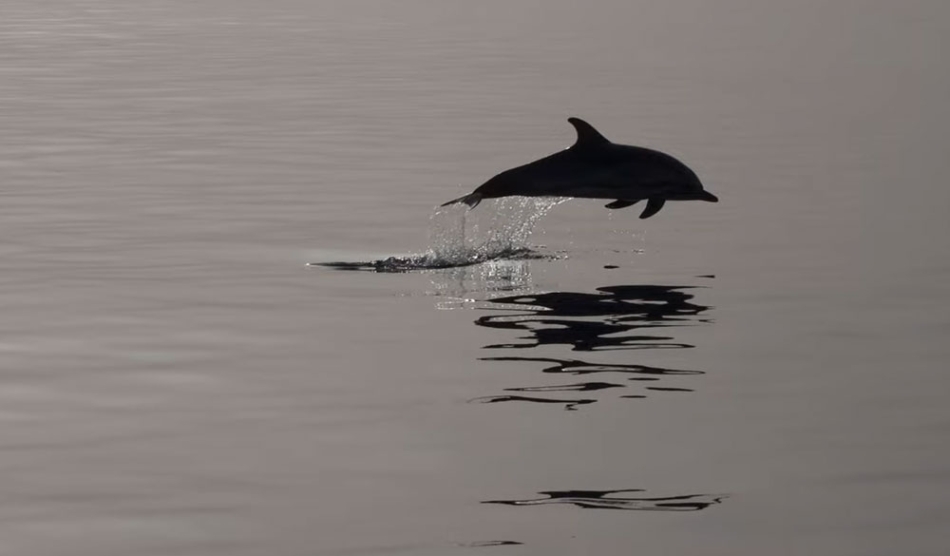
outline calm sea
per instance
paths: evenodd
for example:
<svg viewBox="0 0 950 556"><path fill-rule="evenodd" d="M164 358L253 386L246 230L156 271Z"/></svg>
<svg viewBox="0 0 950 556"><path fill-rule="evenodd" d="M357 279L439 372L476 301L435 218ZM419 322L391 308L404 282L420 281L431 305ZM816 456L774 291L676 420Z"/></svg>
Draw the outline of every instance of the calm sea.
<svg viewBox="0 0 950 556"><path fill-rule="evenodd" d="M632 1L240 0L4 0L0 19L0 554L15 556L218 556L538 554L934 556L950 554L950 141L949 3L937 1ZM614 141L662 149L690 164L721 203L672 203L650 220L637 219L641 207L608 212L602 202L485 202L470 213L434 210L500 171L568 147L575 139L566 117L582 116ZM400 261L472 262L488 252L501 258L453 268L384 272Z"/></svg>

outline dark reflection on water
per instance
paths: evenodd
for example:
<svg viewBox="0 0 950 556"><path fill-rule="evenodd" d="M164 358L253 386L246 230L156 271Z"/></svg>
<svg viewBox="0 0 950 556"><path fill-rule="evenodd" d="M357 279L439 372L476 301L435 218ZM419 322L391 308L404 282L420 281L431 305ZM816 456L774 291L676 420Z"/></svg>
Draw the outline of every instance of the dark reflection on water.
<svg viewBox="0 0 950 556"><path fill-rule="evenodd" d="M496 297L483 307L497 313L478 318L474 323L479 326L521 332L517 342L487 345L485 349L524 349L556 345L570 346L571 351L598 352L693 348L692 344L677 341L670 333L656 334L657 328L667 331L676 327L712 323L702 316L710 307L694 302L691 286L621 285L598 288L595 293L554 292ZM598 363L575 358L492 356L480 360L500 362L535 362L545 364L544 374L581 376L596 374L623 382L595 381L507 388L505 392L526 392L534 395L508 394L475 398L472 402L491 403L517 401L560 405L569 411L598 401L598 397L567 398L538 395L565 392L601 393L620 388L630 388L635 383L651 383L638 393L619 395L625 399L638 399L657 392L691 392L691 388L656 383L662 380L703 374L703 371L665 368L634 363Z"/></svg>
<svg viewBox="0 0 950 556"><path fill-rule="evenodd" d="M627 400L641 399L657 395L683 395L694 390L681 382L703 375L703 371L642 364L634 359L643 350L692 349L694 345L675 339L676 327L712 324L712 320L705 316L711 307L695 302L695 286L623 285L602 287L590 292L529 292L533 285L527 260L490 261L476 266L461 265L441 270L432 260L391 258L367 263L323 263L336 270L365 270L379 272L403 272L411 270L430 270L438 295L451 300L440 302L440 308L473 307L490 313L475 319L476 326L511 331L518 336L513 341L483 346L485 350L518 350L517 354L501 354L483 357L478 360L511 365L540 364L542 375L549 379L572 378L561 383L520 385L505 388L502 393L472 398L471 403L527 402L575 411L608 398ZM542 491L539 498L486 500L482 503L515 506L565 504L587 509L678 512L698 511L720 503L725 495L693 494L647 497L642 489L616 490L564 490ZM529 357L524 350L542 347L555 350L559 346L565 352L584 352L586 357ZM480 301L471 292L503 292L514 290L523 292ZM490 541L466 546L505 546L515 541ZM609 357L611 361L596 361L591 359Z"/></svg>
<svg viewBox="0 0 950 556"><path fill-rule="evenodd" d="M701 371L672 369L635 364L592 364L577 359L565 360L553 358L507 357L486 357L479 360L486 361L515 361L555 363L543 369L544 373L559 373L577 375L583 375L597 373L624 373L642 375L655 375L657 376L629 377L628 380L659 380L659 376L668 375L698 375L705 374Z"/></svg>
<svg viewBox="0 0 950 556"><path fill-rule="evenodd" d="M598 400L589 398L575 399L557 399L538 397L515 395L502 395L498 396L488 396L474 399L469 401L481 403L492 403L514 401L519 401L546 404L561 404L567 410L575 410L579 406L595 403Z"/></svg>
<svg viewBox="0 0 950 556"><path fill-rule="evenodd" d="M468 543L462 543L458 546L476 548L497 547L502 546L514 546L523 545L524 543L516 541L502 540L494 540L492 541L479 541Z"/></svg>
<svg viewBox="0 0 950 556"><path fill-rule="evenodd" d="M575 399L555 399L518 395L502 395L477 398L470 401L482 403L493 403L507 401L525 401L539 403L563 404L565 409L574 410L578 406L594 403L598 400L589 398ZM505 391L522 392L542 392L540 393L583 391L594 391L612 388L623 388L625 385L602 382L584 382L572 384L514 388L506 388Z"/></svg>
<svg viewBox="0 0 950 556"><path fill-rule="evenodd" d="M531 333L520 338L532 341L528 343L490 345L485 348L526 348L555 344L571 345L574 351L590 351L610 349L674 349L695 347L689 344L673 342L670 336L648 335L623 335L634 330L681 326L709 308L689 302L694 296L681 290L691 288L675 286L631 285L598 288L596 293L552 292L540 294L503 297L490 300L494 304L501 304L532 313L524 317L507 314L486 316L478 319L475 324L491 328L523 330Z"/></svg>
<svg viewBox="0 0 950 556"><path fill-rule="evenodd" d="M630 496L626 493L643 493L642 489L595 491L581 490L547 491L538 492L545 498L514 500L489 500L482 503L518 506L531 506L555 504L567 504L586 509L634 510L643 511L670 511L679 512L703 510L712 505L720 503L725 495L698 494L661 497Z"/></svg>

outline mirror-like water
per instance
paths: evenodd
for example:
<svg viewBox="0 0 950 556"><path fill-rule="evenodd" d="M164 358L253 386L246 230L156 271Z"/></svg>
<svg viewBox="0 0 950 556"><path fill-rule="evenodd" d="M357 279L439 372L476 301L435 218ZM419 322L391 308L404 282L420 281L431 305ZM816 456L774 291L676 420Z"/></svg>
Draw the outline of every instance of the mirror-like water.
<svg viewBox="0 0 950 556"><path fill-rule="evenodd" d="M874 556L946 554L949 498L950 220L946 43L950 7L928 0L767 3L739 0L662 2L437 2L430 0L230 1L5 0L0 7L0 543L0 556L477 554L822 554ZM689 164L721 203L670 203L649 220L639 220L640 207L606 211L603 202L511 199L433 210L502 171L567 147L575 140L568 116L582 116L614 141L662 149Z"/></svg>

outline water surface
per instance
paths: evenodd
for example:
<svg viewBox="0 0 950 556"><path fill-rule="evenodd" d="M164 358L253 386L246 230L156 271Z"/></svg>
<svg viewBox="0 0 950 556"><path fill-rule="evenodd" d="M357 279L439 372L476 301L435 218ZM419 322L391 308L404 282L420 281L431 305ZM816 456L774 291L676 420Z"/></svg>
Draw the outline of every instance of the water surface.
<svg viewBox="0 0 950 556"><path fill-rule="evenodd" d="M950 280L946 130L948 8L942 2L631 2L236 1L7 0L0 13L0 553L17 555L608 554L945 555L950 514L949 378ZM721 203L672 203L646 222L635 209L608 211L595 201L564 202L524 229L537 208L484 202L468 215L436 213L434 206L465 193L499 171L554 152L574 142L567 116L583 116L612 140L663 149L690 164ZM467 231L450 265L415 265L464 223ZM407 272L351 272L307 263L332 261L372 269L388 259Z"/></svg>

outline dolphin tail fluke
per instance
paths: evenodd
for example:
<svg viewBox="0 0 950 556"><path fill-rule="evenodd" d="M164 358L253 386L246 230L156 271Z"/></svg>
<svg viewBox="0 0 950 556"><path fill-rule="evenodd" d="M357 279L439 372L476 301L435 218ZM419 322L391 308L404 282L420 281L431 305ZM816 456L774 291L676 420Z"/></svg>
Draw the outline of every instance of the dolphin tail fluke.
<svg viewBox="0 0 950 556"><path fill-rule="evenodd" d="M464 196L450 201L445 203L441 205L442 207L459 203L465 203L471 209L478 205L482 199L482 194L477 192L472 193Z"/></svg>

